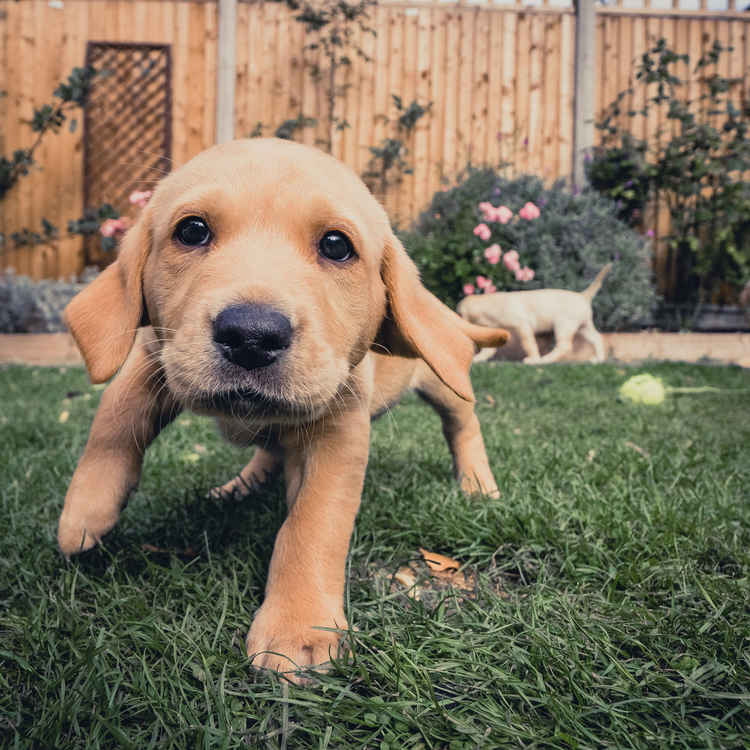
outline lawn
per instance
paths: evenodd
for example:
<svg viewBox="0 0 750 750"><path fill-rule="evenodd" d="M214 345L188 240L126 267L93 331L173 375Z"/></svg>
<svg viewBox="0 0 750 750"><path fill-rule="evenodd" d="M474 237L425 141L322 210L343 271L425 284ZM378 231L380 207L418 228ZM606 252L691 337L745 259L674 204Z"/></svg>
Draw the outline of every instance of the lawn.
<svg viewBox="0 0 750 750"><path fill-rule="evenodd" d="M206 490L234 474L248 456L220 441L208 420L185 414L156 443L147 455L142 484L106 545L67 565L56 550L54 526L100 394L79 369L0 368L0 423L3 553L0 559L0 746L9 747L90 748L206 747L335 748L746 748L750 716L750 373L736 368L655 364L645 368L675 386L716 386L725 392L670 396L661 407L638 406L617 401L618 385L641 368L563 364L545 368L490 364L474 368L479 415L502 498L492 501L466 500L456 491L437 417L413 396L375 425L363 503L352 546L346 610L356 631L351 654L310 686L299 688L249 668L242 649L244 635L261 598L274 535L283 517L282 487L276 484L249 500L210 501ZM415 598L392 579L398 570L419 557L419 547L458 558L477 587L470 591L433 590L426 580Z"/></svg>

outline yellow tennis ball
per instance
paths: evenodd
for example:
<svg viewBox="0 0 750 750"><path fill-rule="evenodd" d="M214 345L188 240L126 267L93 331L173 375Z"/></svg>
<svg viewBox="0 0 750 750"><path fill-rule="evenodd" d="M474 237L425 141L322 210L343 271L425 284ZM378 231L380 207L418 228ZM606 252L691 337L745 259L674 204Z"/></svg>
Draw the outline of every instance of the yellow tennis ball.
<svg viewBox="0 0 750 750"><path fill-rule="evenodd" d="M649 405L657 405L664 402L666 395L666 389L662 381L658 378L646 373L639 375L633 376L624 382L619 390L620 395L624 398L636 403L641 403Z"/></svg>

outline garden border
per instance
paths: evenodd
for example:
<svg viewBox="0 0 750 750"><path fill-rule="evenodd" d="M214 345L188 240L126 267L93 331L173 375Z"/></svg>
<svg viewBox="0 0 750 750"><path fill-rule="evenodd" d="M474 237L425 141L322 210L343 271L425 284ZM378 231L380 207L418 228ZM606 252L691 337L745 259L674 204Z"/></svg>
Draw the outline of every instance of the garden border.
<svg viewBox="0 0 750 750"><path fill-rule="evenodd" d="M750 333L666 333L658 331L644 331L632 333L602 333L609 359L624 362L636 362L652 360L695 362L706 360L724 364L735 364L750 368ZM24 364L40 366L70 366L82 364L82 359L71 335L67 333L49 333L45 334L0 334L0 364ZM587 343L577 338L574 351L562 361L587 361L593 354L593 348ZM524 357L519 345L513 341L498 352L497 361L517 361ZM538 336L541 353L549 351L553 344L551 335Z"/></svg>

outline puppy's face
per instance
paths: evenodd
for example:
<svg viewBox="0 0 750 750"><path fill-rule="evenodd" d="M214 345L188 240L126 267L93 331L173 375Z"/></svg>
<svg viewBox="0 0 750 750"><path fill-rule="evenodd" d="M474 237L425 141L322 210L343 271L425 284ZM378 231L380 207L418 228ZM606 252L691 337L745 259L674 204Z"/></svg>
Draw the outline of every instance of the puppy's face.
<svg viewBox="0 0 750 750"><path fill-rule="evenodd" d="M205 152L162 182L149 203L151 249L143 271L143 290L148 316L160 343L160 355L168 385L179 401L199 409L262 416L267 410L276 416L314 414L342 395L351 369L363 358L377 332L385 306L385 287L379 275L389 226L380 206L347 167L321 152L284 142L256 140L230 143Z"/></svg>
<svg viewBox="0 0 750 750"><path fill-rule="evenodd" d="M124 362L133 344L137 327L149 323L154 328L157 356L169 390L184 406L215 414L230 414L261 423L308 420L325 413L333 404L345 404L354 391L350 373L376 341L379 350L424 359L440 379L463 398L473 399L468 373L475 342L497 346L507 340L507 333L469 326L422 287L416 268L392 232L385 213L360 180L346 166L318 150L286 141L255 139L229 143L209 149L164 179L123 242L117 260L67 306L65 318L82 352L94 383L109 379Z"/></svg>

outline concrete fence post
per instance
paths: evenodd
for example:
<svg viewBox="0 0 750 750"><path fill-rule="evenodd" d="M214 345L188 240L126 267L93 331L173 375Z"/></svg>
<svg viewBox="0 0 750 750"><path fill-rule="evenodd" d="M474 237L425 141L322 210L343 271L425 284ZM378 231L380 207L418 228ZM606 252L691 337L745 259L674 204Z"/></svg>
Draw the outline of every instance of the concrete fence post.
<svg viewBox="0 0 750 750"><path fill-rule="evenodd" d="M217 85L216 114L216 143L231 141L234 137L236 70L236 34L237 0L218 0Z"/></svg>
<svg viewBox="0 0 750 750"><path fill-rule="evenodd" d="M597 72L596 67L596 13L594 0L575 0L576 8L574 108L573 159L573 184L580 188L585 185L584 156L594 147L594 121L595 89Z"/></svg>

